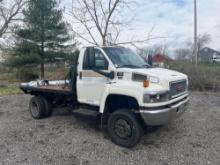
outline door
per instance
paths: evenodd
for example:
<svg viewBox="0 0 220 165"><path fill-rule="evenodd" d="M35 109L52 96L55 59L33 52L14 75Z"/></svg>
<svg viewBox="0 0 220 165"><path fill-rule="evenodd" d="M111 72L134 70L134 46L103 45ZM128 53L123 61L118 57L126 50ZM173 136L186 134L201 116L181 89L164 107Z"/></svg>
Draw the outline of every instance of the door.
<svg viewBox="0 0 220 165"><path fill-rule="evenodd" d="M82 59L80 60L83 61L83 62L79 68L79 75L77 79L77 92L78 100L80 103L84 103L92 105L96 105L99 106L105 87L106 83L107 83L108 79L102 75L98 73L93 71L93 69L97 69L102 70L107 72L108 70L108 66L109 64L105 56L100 49L96 48L94 50L95 59L94 60L94 67L91 69L89 65L89 53L92 52L88 50L91 48L87 48Z"/></svg>

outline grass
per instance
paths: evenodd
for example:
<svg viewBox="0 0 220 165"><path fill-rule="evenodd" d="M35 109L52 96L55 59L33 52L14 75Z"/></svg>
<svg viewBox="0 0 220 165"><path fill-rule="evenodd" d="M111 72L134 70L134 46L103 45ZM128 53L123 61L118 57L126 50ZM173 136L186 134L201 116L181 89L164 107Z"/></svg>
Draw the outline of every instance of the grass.
<svg viewBox="0 0 220 165"><path fill-rule="evenodd" d="M220 64L218 63L214 64L200 64L199 63L198 68L205 72L211 72L216 71L220 71Z"/></svg>
<svg viewBox="0 0 220 165"><path fill-rule="evenodd" d="M184 73L188 75L189 79L189 88L192 90L200 90L202 91L207 90L220 91L220 64L200 64L197 66L191 63L182 61L176 61L172 63L169 63L170 68Z"/></svg>
<svg viewBox="0 0 220 165"><path fill-rule="evenodd" d="M6 69L4 70L0 70L0 97L3 96L14 95L18 94L22 94L23 92L17 87L20 82L26 82L26 80L22 80L20 79L16 76L17 72L17 70L15 69L10 69L12 70ZM55 66L57 67L45 68L45 79L52 80L56 80L65 79L66 74L67 74L69 69L64 67L65 66ZM39 75L39 69L35 69L35 70ZM26 74L25 72L24 74Z"/></svg>
<svg viewBox="0 0 220 165"><path fill-rule="evenodd" d="M50 80L61 80L65 79L66 76L69 70L69 68L65 68L64 66L60 67L59 66L55 68L53 68L45 69L45 79Z"/></svg>
<svg viewBox="0 0 220 165"><path fill-rule="evenodd" d="M17 87L0 87L0 96L4 96L13 95L20 94L23 92Z"/></svg>

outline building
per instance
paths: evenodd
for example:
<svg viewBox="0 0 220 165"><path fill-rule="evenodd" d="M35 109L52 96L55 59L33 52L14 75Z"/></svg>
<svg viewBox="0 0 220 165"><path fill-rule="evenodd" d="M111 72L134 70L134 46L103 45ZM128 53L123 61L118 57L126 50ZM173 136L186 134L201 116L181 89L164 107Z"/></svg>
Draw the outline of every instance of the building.
<svg viewBox="0 0 220 165"><path fill-rule="evenodd" d="M155 54L157 55L154 55L152 59L153 63L154 66L165 67L165 63L171 61L173 61L173 59L172 59L168 56L160 54Z"/></svg>
<svg viewBox="0 0 220 165"><path fill-rule="evenodd" d="M220 52L217 51L213 49L206 47L202 49L198 52L198 62L203 63L208 63L219 62L220 60Z"/></svg>

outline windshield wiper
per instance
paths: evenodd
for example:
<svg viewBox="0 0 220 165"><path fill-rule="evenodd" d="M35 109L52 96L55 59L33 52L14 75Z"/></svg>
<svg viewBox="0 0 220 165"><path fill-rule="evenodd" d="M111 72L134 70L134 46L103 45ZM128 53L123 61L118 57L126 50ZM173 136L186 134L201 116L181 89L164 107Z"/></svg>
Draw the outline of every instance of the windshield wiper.
<svg viewBox="0 0 220 165"><path fill-rule="evenodd" d="M150 68L152 68L152 66L148 64L144 64L146 65L142 65L141 67Z"/></svg>
<svg viewBox="0 0 220 165"><path fill-rule="evenodd" d="M117 67L119 68L140 68L140 66L132 65L123 65L121 66Z"/></svg>

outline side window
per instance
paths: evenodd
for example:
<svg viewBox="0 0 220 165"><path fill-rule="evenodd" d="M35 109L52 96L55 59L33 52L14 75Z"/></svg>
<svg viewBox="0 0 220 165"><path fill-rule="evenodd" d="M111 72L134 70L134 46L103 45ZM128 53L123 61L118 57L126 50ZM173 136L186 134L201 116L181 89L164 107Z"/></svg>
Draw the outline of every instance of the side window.
<svg viewBox="0 0 220 165"><path fill-rule="evenodd" d="M103 54L99 49L95 49L95 68L100 69L107 70L108 68L108 62Z"/></svg>
<svg viewBox="0 0 220 165"><path fill-rule="evenodd" d="M108 68L108 62L103 54L99 49L95 49L95 60L94 69L98 69L107 70ZM83 69L86 70L90 70L91 68L89 66L89 51L88 48L85 52L83 64Z"/></svg>

